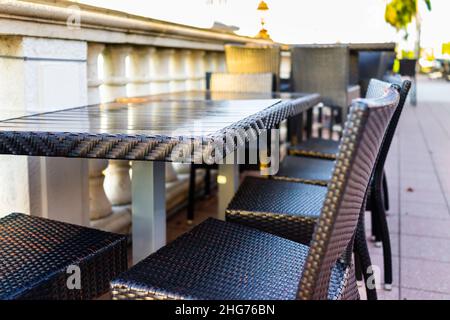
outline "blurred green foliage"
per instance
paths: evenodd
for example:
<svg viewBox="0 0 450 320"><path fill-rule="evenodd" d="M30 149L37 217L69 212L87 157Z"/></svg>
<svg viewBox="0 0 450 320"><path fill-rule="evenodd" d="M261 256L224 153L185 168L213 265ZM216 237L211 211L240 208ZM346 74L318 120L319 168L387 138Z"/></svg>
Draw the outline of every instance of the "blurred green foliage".
<svg viewBox="0 0 450 320"><path fill-rule="evenodd" d="M417 12L417 0L393 0L387 4L385 14L385 20L391 25L397 29L397 31L402 29L406 30L407 26L411 23ZM431 0L424 0L428 9L431 10Z"/></svg>
<svg viewBox="0 0 450 320"><path fill-rule="evenodd" d="M446 43L445 42L442 46L442 54L449 54L450 56L450 42Z"/></svg>

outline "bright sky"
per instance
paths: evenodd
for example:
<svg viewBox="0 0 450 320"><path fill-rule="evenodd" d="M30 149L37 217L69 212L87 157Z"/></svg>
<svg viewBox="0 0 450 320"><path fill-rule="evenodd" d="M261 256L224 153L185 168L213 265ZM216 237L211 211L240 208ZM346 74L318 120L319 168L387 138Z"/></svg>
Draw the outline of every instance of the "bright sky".
<svg viewBox="0 0 450 320"><path fill-rule="evenodd" d="M267 28L272 38L276 41L284 43L320 43L347 42L376 42L397 41L402 38L384 20L385 5L390 0L265 0L269 7L267 18ZM259 0L78 0L80 2L158 19L207 28L211 27L214 21L218 21L240 27L239 34L253 36L259 31L259 17L256 10ZM450 42L450 0L431 0L433 8L432 12L427 12L421 0L421 5L423 21L422 26L422 41L423 47L433 47L440 51L442 42Z"/></svg>

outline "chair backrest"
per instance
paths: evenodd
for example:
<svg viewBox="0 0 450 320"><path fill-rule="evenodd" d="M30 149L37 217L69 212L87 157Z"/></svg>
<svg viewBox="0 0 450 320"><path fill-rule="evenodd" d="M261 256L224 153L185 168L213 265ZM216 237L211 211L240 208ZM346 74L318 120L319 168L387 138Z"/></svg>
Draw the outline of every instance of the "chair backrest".
<svg viewBox="0 0 450 320"><path fill-rule="evenodd" d="M375 185L380 185L379 183L382 178L384 166L399 120L408 94L411 87L411 81L405 79L405 81L398 83L398 81L393 81L400 91L400 95L399 102L389 123L380 149L373 176L374 181L379 180ZM371 79L366 94L366 99L375 99L383 95L392 85L391 83L375 79Z"/></svg>
<svg viewBox="0 0 450 320"><path fill-rule="evenodd" d="M270 73L275 75L276 79L276 88L279 89L279 83L281 60L281 51L279 46L267 47L253 47L234 45L225 45L225 54L227 69L228 73Z"/></svg>
<svg viewBox="0 0 450 320"><path fill-rule="evenodd" d="M401 84L400 93L400 97L398 105L390 121L380 150L379 155L377 160L373 178L375 182L375 186L380 186L381 180L383 176L383 171L387 156L396 130L398 125L401 114L411 86L411 81L406 80ZM376 94L377 88L382 86L387 83L385 82L372 79L369 88L372 87L372 94Z"/></svg>
<svg viewBox="0 0 450 320"><path fill-rule="evenodd" d="M380 65L380 70L379 74L382 76L378 78L381 79L386 73L390 73L392 72L396 57L396 53L394 52L388 51L382 53Z"/></svg>
<svg viewBox="0 0 450 320"><path fill-rule="evenodd" d="M207 89L213 92L240 92L249 93L253 92L260 93L270 93L273 91L274 79L273 74L269 73L210 73L206 75Z"/></svg>
<svg viewBox="0 0 450 320"><path fill-rule="evenodd" d="M401 58L400 63L399 73L404 76L415 77L416 75L416 69L417 59L402 59Z"/></svg>
<svg viewBox="0 0 450 320"><path fill-rule="evenodd" d="M365 96L367 91L368 86L372 78L379 79L383 79L384 75L391 69L392 70L393 63L395 59L395 52L361 51L359 54L358 64L359 76L359 83L361 87L361 94Z"/></svg>
<svg viewBox="0 0 450 320"><path fill-rule="evenodd" d="M370 79L370 80L367 91L365 97L367 99L375 99L380 97L383 96L386 92L392 85L391 83L383 81L376 79Z"/></svg>
<svg viewBox="0 0 450 320"><path fill-rule="evenodd" d="M331 180L328 186L327 194L321 214L315 228L304 270L299 286L298 299L327 299L331 273L332 269L351 245L361 208L365 201L366 193L388 124L399 102L399 93L396 87L392 86L381 97L374 99L357 99L352 103L343 134Z"/></svg>
<svg viewBox="0 0 450 320"><path fill-rule="evenodd" d="M350 71L350 55L348 46L344 45L334 45L330 46L297 46L291 48L291 70L292 90L299 92L315 92L320 94L324 105L346 107L351 103L348 102L347 89L349 85Z"/></svg>

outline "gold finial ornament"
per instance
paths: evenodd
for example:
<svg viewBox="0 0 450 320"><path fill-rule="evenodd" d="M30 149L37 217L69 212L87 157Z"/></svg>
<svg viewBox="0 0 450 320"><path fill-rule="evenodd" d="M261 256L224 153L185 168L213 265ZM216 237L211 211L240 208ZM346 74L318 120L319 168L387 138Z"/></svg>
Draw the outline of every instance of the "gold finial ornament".
<svg viewBox="0 0 450 320"><path fill-rule="evenodd" d="M261 17L260 16L261 29L256 36L256 38L266 39L271 40L270 36L268 32L264 27L266 23L265 20L265 18L267 11L270 9L265 1L261 1L258 6L257 10Z"/></svg>
<svg viewBox="0 0 450 320"><path fill-rule="evenodd" d="M267 40L271 40L270 35L269 35L267 30L263 28L258 32L258 33L256 37L256 38L267 39Z"/></svg>
<svg viewBox="0 0 450 320"><path fill-rule="evenodd" d="M263 1L261 1L258 6L257 10L261 11L265 11L269 9L267 3Z"/></svg>

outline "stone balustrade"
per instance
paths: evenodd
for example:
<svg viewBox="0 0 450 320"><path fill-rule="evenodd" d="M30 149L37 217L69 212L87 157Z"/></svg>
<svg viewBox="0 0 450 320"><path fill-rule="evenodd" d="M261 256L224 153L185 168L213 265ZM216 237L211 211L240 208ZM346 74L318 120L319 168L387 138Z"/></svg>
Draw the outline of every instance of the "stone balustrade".
<svg viewBox="0 0 450 320"><path fill-rule="evenodd" d="M205 72L209 71L213 72L225 70L224 54L220 52L207 52L200 50L156 48L157 47L88 43L88 67L89 103L108 102L122 97L133 96L142 96L151 94L189 90L200 90L204 88ZM129 161L119 161L89 160L90 216L92 225L105 230L127 232L131 219L131 165Z"/></svg>
<svg viewBox="0 0 450 320"><path fill-rule="evenodd" d="M0 78L14 79L18 90L12 90L4 81L0 86L0 102L9 97L7 105L11 108L23 109L34 100L46 99L42 106L42 111L65 107L67 104L55 105L66 96L87 97L85 103L95 104L113 101L117 98L205 88L205 72L226 72L224 49L225 43L234 43L258 45L269 45L269 41L180 25L82 5L73 6L73 2L59 1L57 6L54 1L19 1L0 0L0 65L2 71ZM88 184L89 194L89 225L109 231L129 233L131 220L131 193L132 163L126 161L89 160L69 161L62 159L56 169L66 172L75 168L87 178L70 180L72 194L78 194L80 200ZM24 164L13 166L19 176L29 176L28 186L5 186L13 189L5 196L0 192L0 204L5 203L2 212L12 211L22 207L16 203L24 198L30 201L27 208L39 208L30 212L36 215L44 215L40 198L36 200L27 193L31 193L30 188L40 181L53 182L42 175L51 174L41 169L38 173L30 164L21 160ZM282 60L282 74L289 74L289 56L284 54ZM63 214L66 221L87 225L86 218L69 219L67 214ZM0 168L8 167L8 163L14 163L15 158L0 158ZM37 79L46 82L33 89L25 85ZM166 175L173 182L173 164L167 164ZM23 72L16 59L21 59L24 66L38 65ZM75 73L60 73L76 64ZM81 53L73 59L70 51L75 48ZM24 90L31 90L23 97L13 96ZM70 93L72 84L77 84L77 94ZM66 190L58 189L64 200ZM47 190L54 190L56 186L47 186ZM29 60L34 53L36 62ZM52 98L52 94L58 96L60 100ZM44 201L52 201L50 196ZM48 208L52 204L44 203ZM56 71L55 65L61 68ZM50 84L56 87L47 88Z"/></svg>

